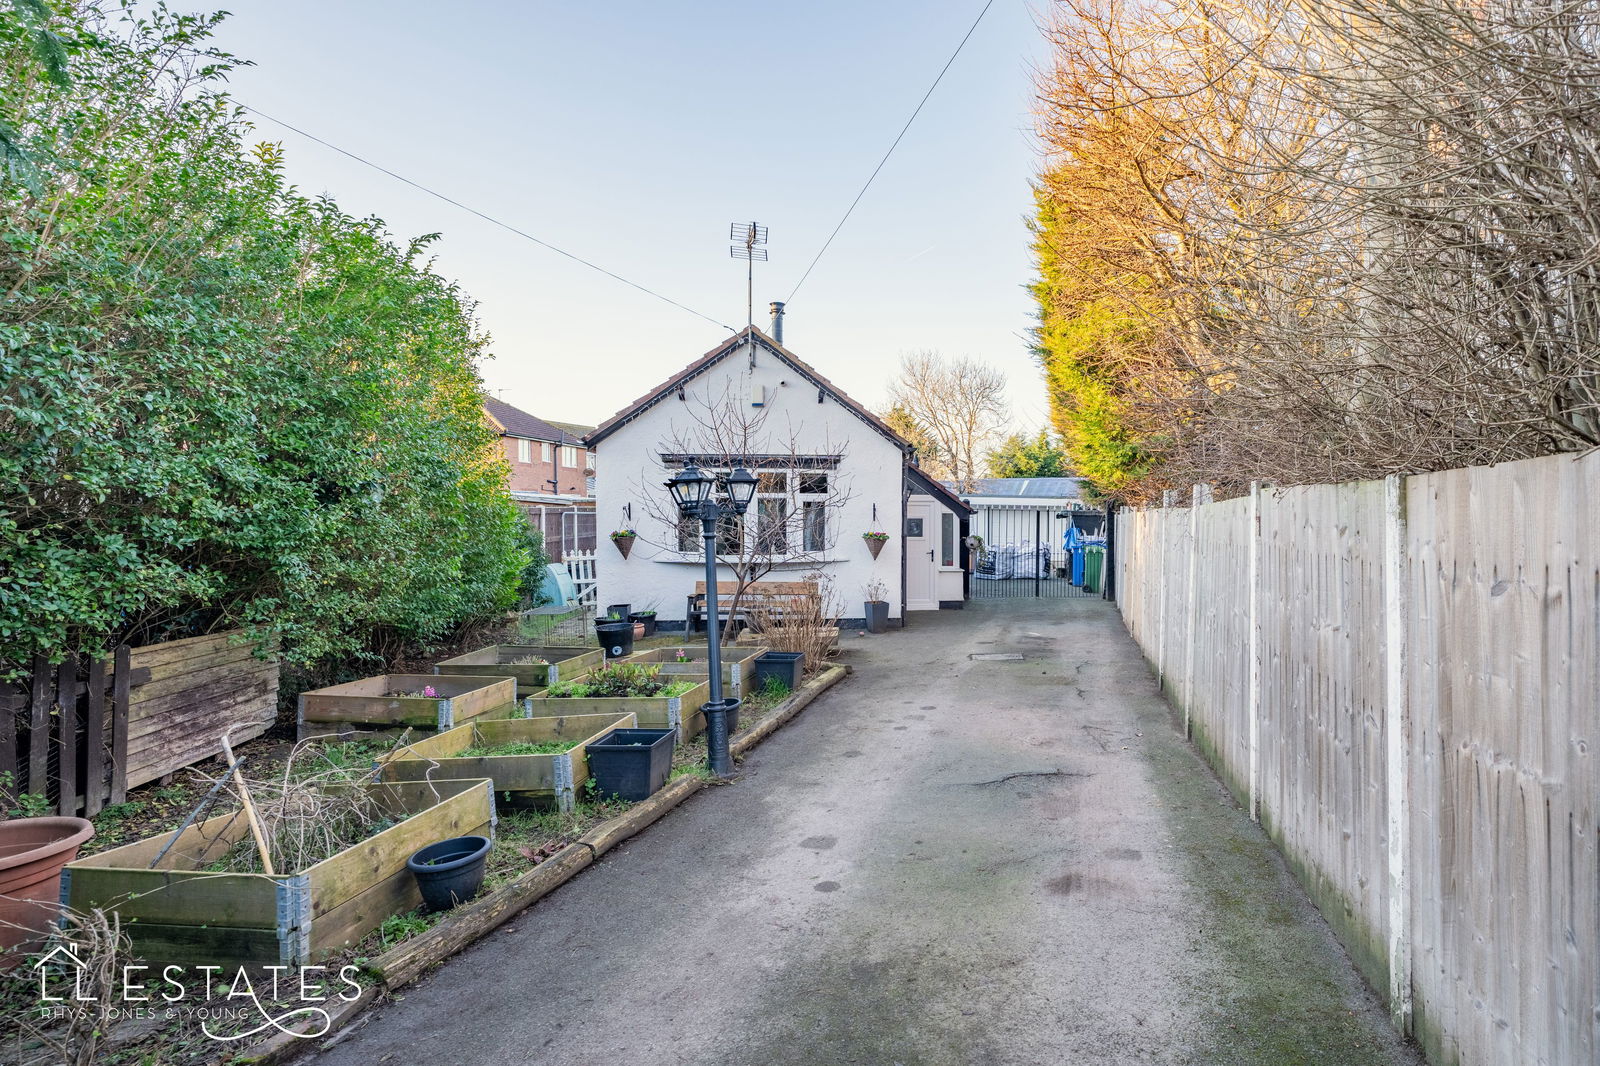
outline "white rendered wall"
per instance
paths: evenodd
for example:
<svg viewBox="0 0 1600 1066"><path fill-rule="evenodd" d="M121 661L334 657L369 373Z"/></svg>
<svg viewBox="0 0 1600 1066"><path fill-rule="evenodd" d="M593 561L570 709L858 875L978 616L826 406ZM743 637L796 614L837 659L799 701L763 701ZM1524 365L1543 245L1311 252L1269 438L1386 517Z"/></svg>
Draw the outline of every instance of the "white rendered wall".
<svg viewBox="0 0 1600 1066"><path fill-rule="evenodd" d="M844 454L839 467L828 474L839 479L851 498L830 513L829 550L821 555L826 564L780 565L761 580L799 580L812 569L825 569L832 577L837 610L844 619L861 619L866 585L876 578L886 586L891 618L901 617L901 535L903 456L899 448L846 407L826 396L820 404L818 389L772 352L758 346L753 368L745 345L729 354L685 385L686 401L670 394L599 443L605 473L597 478L599 604L629 603L635 611L654 608L661 622L685 620L687 598L704 575L702 554L677 552L675 530L654 514L669 503L664 484L673 471L662 464L661 453L679 451L676 442L702 439L697 427L709 405L719 405L727 395L748 409L754 385L764 386L767 415L752 453L797 454ZM627 525L640 535L626 560L611 546L607 533ZM875 561L860 534L879 529L892 535ZM719 567L719 581L733 581L731 567ZM643 493L659 502L652 508L641 503ZM791 526L791 541L799 537L798 523Z"/></svg>

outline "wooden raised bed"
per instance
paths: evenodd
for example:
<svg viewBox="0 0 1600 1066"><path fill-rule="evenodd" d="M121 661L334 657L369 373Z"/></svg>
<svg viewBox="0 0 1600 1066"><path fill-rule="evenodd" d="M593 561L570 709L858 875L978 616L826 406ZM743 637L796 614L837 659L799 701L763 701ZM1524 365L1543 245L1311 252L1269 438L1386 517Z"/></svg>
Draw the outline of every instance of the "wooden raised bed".
<svg viewBox="0 0 1600 1066"><path fill-rule="evenodd" d="M587 745L616 728L632 728L638 724L635 714L579 714L550 717L472 722L417 742L380 760L379 775L384 781L421 781L433 778L490 778L502 804L533 807L553 802L560 811L572 811L576 800L576 790L588 780ZM459 757L459 753L471 748L522 742L534 743L575 739L579 742L565 753Z"/></svg>
<svg viewBox="0 0 1600 1066"><path fill-rule="evenodd" d="M359 730L391 732L406 728L443 731L485 715L507 716L516 713L516 679L510 676L385 674L303 693L298 699L298 738ZM385 695L395 691L423 691L429 685L438 693L438 697L405 697Z"/></svg>
<svg viewBox="0 0 1600 1066"><path fill-rule="evenodd" d="M709 650L708 645L691 643L637 652L623 660L659 667L659 676L708 676ZM721 645L723 683L726 689L725 696L741 698L748 690L754 675L755 660L769 650L765 645L757 645L752 647ZM679 653L688 654L689 662L679 662L675 659Z"/></svg>
<svg viewBox="0 0 1600 1066"><path fill-rule="evenodd" d="M519 696L531 695L534 690L565 680L572 680L602 664L604 657L603 649L570 646L503 644L483 648L437 663L434 671L439 674L493 676L512 676L516 678ZM516 661L531 656L548 659L548 664L523 664Z"/></svg>
<svg viewBox="0 0 1600 1066"><path fill-rule="evenodd" d="M705 724L700 708L709 698L709 681L702 672L695 687L677 696L606 698L556 698L542 692L523 700L524 713L530 718L549 718L580 714L635 715L639 728L678 729L678 743L686 743L704 730ZM697 680L693 677L681 677L676 680Z"/></svg>
<svg viewBox="0 0 1600 1066"><path fill-rule="evenodd" d="M62 875L62 900L79 911L95 907L117 911L137 957L157 963L307 965L358 941L388 917L420 906L420 896L405 861L425 845L459 835L493 835L494 801L491 781L479 779L364 785L401 822L307 869L275 877L253 873L215 873L204 870L250 831L244 816L222 814L187 829L154 869L148 867L172 836L166 833L70 863Z"/></svg>

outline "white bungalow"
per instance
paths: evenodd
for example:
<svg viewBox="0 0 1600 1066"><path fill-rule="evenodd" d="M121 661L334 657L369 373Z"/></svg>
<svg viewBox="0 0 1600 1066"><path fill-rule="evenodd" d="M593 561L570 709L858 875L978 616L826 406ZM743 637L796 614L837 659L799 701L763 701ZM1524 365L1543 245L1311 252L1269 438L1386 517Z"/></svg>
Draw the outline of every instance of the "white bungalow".
<svg viewBox="0 0 1600 1066"><path fill-rule="evenodd" d="M737 333L599 426L585 438L589 447L605 455L596 487L598 523L598 602L656 611L659 628L683 628L696 582L705 579L700 524L680 522L663 483L688 462L719 472L741 464L759 476L757 496L742 522L726 524L719 542L719 579L731 593L735 565L759 568L761 581L795 581L819 572L845 627L862 626L867 598L885 599L892 624L904 624L905 612L963 607L965 522L971 508L913 464L913 448L883 422L768 335L752 327ZM628 529L638 534L626 555L610 546L607 533ZM875 558L865 533L889 534Z"/></svg>

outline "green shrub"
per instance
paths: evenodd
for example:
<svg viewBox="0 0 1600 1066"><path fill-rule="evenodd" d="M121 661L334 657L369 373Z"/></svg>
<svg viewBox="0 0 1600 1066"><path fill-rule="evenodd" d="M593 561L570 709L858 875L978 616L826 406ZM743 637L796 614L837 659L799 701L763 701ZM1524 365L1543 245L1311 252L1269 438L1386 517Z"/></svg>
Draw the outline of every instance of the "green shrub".
<svg viewBox="0 0 1600 1066"><path fill-rule="evenodd" d="M220 89L232 61L206 44L219 16L182 16L160 8L135 15L90 0L53 17L49 28L66 51L63 80L41 76L38 38L8 6L0 15L0 345L0 664L68 650L97 653L122 640L140 642L236 624L281 641L285 659L300 664L436 638L512 606L529 557L524 524L504 490L504 463L482 413L476 362L485 343L464 294L429 268L429 237L396 243L378 219L349 216L329 199L303 197L285 180L275 145L246 146L254 133Z"/></svg>

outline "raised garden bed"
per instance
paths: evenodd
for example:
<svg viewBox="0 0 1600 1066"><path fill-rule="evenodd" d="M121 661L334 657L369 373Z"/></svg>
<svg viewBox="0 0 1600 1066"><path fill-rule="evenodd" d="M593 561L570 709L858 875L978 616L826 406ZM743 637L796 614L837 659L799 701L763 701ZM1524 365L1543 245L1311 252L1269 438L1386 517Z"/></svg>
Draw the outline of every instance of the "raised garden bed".
<svg viewBox="0 0 1600 1066"><path fill-rule="evenodd" d="M603 652L600 648L546 645L501 644L484 647L440 662L435 667L436 673L448 675L511 676L516 678L519 696L531 695L537 689L582 675L603 662Z"/></svg>
<svg viewBox="0 0 1600 1066"><path fill-rule="evenodd" d="M678 730L678 743L686 743L705 729L705 723L700 708L709 698L709 681L702 672L698 675L677 675L661 677L661 681L681 690L662 695L559 695L570 682L543 691L523 701L524 713L530 718L548 718L571 714L604 714L616 716L634 713L639 728L670 728ZM597 671L576 683L582 685L605 672ZM616 663L607 670L616 669Z"/></svg>
<svg viewBox="0 0 1600 1066"><path fill-rule="evenodd" d="M709 676L709 647L704 644L685 644L641 651L629 656L626 661L657 666L663 676ZM755 660L770 649L766 645L743 646L722 645L721 650L723 681L726 690L725 695L738 698L748 692L753 677Z"/></svg>
<svg viewBox="0 0 1600 1066"><path fill-rule="evenodd" d="M312 866L279 875L209 870L251 833L246 819L235 813L216 816L186 830L158 861L172 834L162 834L75 861L62 872L62 900L81 912L94 907L117 911L137 957L160 963L239 965L252 963L296 966L314 963L365 937L389 916L415 909L422 900L405 860L421 847L456 835L492 835L494 819L493 783L483 780L435 780L430 783L371 783L359 785L396 823Z"/></svg>
<svg viewBox="0 0 1600 1066"><path fill-rule="evenodd" d="M510 676L386 674L306 692L299 697L298 736L302 739L314 735L358 731L397 731L406 728L443 731L483 716L505 717L516 713L516 679Z"/></svg>
<svg viewBox="0 0 1600 1066"><path fill-rule="evenodd" d="M472 722L408 745L379 762L379 775L384 781L421 781L436 778L490 778L501 803L516 806L555 805L564 812L573 810L577 790L590 778L586 746L614 729L635 726L636 715L628 714L574 714L550 717Z"/></svg>

